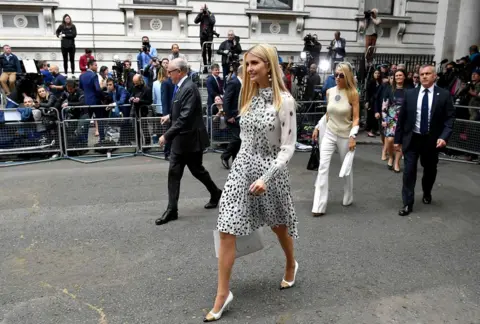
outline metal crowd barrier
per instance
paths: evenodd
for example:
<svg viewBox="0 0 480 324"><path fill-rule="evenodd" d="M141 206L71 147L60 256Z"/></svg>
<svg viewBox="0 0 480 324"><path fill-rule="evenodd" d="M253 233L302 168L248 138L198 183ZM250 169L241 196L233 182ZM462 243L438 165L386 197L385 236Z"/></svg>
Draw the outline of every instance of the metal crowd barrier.
<svg viewBox="0 0 480 324"><path fill-rule="evenodd" d="M0 126L0 159L4 161L0 162L0 167L46 162L62 159L61 126L58 109L52 108L47 108L43 109L31 108L31 116L22 115L18 109L5 109L1 110L3 117ZM22 157L22 161L16 161L16 157ZM21 121L22 118L28 118L29 121Z"/></svg>
<svg viewBox="0 0 480 324"><path fill-rule="evenodd" d="M109 106L103 105L96 106L82 106L66 107L62 110L63 122L63 137L65 150L64 157L82 163L92 163L121 158L135 156L138 149L138 139L136 119L132 117L126 117L120 116L105 118L92 118L96 110L99 115L99 109L105 109ZM96 125L98 125L99 136L95 135ZM125 105L126 109L130 110L130 105ZM104 112L108 115L112 112Z"/></svg>
<svg viewBox="0 0 480 324"><path fill-rule="evenodd" d="M208 109L206 118L207 123L206 123L209 135L210 135L210 151L218 153L222 153L226 150L226 145L234 138L228 126L228 122L223 109L223 104L217 104L213 103Z"/></svg>
<svg viewBox="0 0 480 324"><path fill-rule="evenodd" d="M455 152L461 152L470 156L476 156L477 160L480 155L480 107L465 106L455 105L457 115L453 128L453 132L447 144L447 149L452 150L453 151L448 158L441 158L446 160L463 161L454 158L455 156Z"/></svg>
<svg viewBox="0 0 480 324"><path fill-rule="evenodd" d="M161 114L156 113L156 107L160 105L150 105L148 117L144 117L138 118L138 124L140 131L140 136L139 140L140 152L145 156L161 159L165 159L165 146L160 148L159 141L160 137L165 134L169 127L170 123L161 124Z"/></svg>

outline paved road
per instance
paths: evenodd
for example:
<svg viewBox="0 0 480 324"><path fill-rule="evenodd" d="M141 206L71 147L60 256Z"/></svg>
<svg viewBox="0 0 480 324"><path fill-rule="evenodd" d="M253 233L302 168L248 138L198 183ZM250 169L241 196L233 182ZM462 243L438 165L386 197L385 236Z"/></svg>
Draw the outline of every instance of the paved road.
<svg viewBox="0 0 480 324"><path fill-rule="evenodd" d="M158 228L152 223L165 209L167 164L163 161L139 157L88 165L67 161L1 169L0 208L0 324L85 323L200 323L204 314L212 305L216 284L216 262L211 229L215 227L217 212L202 209L208 197L203 187L187 171L182 186L180 220ZM305 170L308 154L296 154L291 165L293 191L300 220L297 256L300 266L296 288L286 291L277 290L283 271L283 255L271 232L267 231L266 249L238 260L235 266L232 284L235 300L222 323L336 323L355 324L480 323L480 168L474 165L441 163L432 206L417 204L415 213L405 219L398 216L400 176L389 171L379 159L379 146L359 146L355 163L355 204L348 208L341 207L342 183L338 177L339 161L335 159L331 181L331 198L327 216L317 219L310 216L314 172ZM205 155L206 165L219 185L226 180L227 171L221 169L218 154Z"/></svg>

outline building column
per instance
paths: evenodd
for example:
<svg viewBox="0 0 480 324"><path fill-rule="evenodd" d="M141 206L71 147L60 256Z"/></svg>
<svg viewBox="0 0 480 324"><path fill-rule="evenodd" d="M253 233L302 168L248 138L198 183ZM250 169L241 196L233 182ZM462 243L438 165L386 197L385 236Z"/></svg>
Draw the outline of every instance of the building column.
<svg viewBox="0 0 480 324"><path fill-rule="evenodd" d="M480 1L476 0L460 0L460 10L458 20L456 39L456 45L453 59L458 59L467 55L469 55L469 47L472 45L480 45Z"/></svg>
<svg viewBox="0 0 480 324"><path fill-rule="evenodd" d="M456 44L457 29L460 5L461 0L439 0L437 12L437 18L434 43L435 45L435 57L434 59L437 64L444 59L448 59L450 61L454 60L454 55Z"/></svg>

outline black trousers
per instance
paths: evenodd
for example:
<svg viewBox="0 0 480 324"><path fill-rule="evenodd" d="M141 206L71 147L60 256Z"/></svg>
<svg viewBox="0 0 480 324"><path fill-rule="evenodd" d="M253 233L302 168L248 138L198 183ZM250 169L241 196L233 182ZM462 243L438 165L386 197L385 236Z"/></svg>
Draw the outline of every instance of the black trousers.
<svg viewBox="0 0 480 324"><path fill-rule="evenodd" d="M63 58L64 70L65 74L69 73L68 72L68 55L70 59L70 61L72 74L75 73L75 47L67 48L62 47L61 49Z"/></svg>
<svg viewBox="0 0 480 324"><path fill-rule="evenodd" d="M227 125L230 132L232 136L232 138L227 147L225 152L223 153L222 154L222 159L226 160L232 157L232 161L235 159L240 149L241 143L240 135L240 131L239 118L235 118L235 123L231 123L227 122Z"/></svg>
<svg viewBox="0 0 480 324"><path fill-rule="evenodd" d="M174 210L178 210L178 203L180 191L180 185L183 175L185 166L187 166L192 174L192 175L203 183L212 196L218 193L219 189L211 178L209 173L203 166L203 151L180 154L171 151L168 177L168 191L169 201L168 208Z"/></svg>
<svg viewBox="0 0 480 324"><path fill-rule="evenodd" d="M402 194L403 204L406 206L412 206L414 203L414 192L416 183L418 158L420 158L420 162L423 168L422 187L424 195L431 195L431 192L436 179L437 171L437 165L439 160L438 156L438 152L436 148L436 142L432 141L428 135L421 135L413 133L410 145L407 150L403 152L404 156L404 169Z"/></svg>
<svg viewBox="0 0 480 324"><path fill-rule="evenodd" d="M200 43L202 47L202 52L203 64L205 65L209 65L211 64L212 50L212 45L213 44L209 43L204 46L205 41L206 42L210 42L214 39L206 38L200 38ZM208 55L208 62L207 59L207 53Z"/></svg>
<svg viewBox="0 0 480 324"><path fill-rule="evenodd" d="M374 102L372 101L370 102L369 103L369 109L367 109L367 120L366 129L367 131L371 131L372 133L376 133L379 129L379 123L375 116Z"/></svg>

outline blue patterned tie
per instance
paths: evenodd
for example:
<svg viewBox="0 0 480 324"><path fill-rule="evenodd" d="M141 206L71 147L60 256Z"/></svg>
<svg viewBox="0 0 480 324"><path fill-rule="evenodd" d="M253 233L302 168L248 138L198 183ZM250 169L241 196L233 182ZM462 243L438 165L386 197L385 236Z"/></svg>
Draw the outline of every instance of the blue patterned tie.
<svg viewBox="0 0 480 324"><path fill-rule="evenodd" d="M421 112L420 133L421 135L425 135L428 133L429 115L429 102L428 98L429 90L425 88L422 103Z"/></svg>
<svg viewBox="0 0 480 324"><path fill-rule="evenodd" d="M175 85L173 94L172 98L172 102L173 101L178 90L178 86L176 85Z"/></svg>

